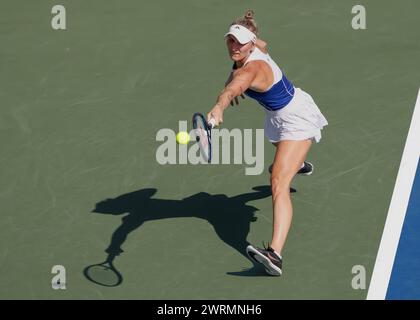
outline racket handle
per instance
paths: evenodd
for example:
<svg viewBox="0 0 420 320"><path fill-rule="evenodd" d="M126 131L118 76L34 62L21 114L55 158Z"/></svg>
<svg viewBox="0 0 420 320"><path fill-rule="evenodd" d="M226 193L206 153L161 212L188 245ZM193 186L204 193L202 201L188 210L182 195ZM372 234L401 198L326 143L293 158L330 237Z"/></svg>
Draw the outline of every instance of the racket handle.
<svg viewBox="0 0 420 320"><path fill-rule="evenodd" d="M212 117L212 119L211 117L208 123L208 125L210 128L211 129L215 127L215 122L216 122L215 118Z"/></svg>

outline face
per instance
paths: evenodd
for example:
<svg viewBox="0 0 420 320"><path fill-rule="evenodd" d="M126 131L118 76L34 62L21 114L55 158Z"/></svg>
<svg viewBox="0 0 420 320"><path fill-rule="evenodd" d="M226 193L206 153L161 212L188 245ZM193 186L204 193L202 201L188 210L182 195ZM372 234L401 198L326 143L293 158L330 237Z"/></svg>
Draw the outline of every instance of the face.
<svg viewBox="0 0 420 320"><path fill-rule="evenodd" d="M240 62L241 61L245 60L251 53L253 49L254 45L252 42L248 42L247 44L243 44L239 43L235 37L229 34L226 38L226 42L228 50L228 52L232 60Z"/></svg>

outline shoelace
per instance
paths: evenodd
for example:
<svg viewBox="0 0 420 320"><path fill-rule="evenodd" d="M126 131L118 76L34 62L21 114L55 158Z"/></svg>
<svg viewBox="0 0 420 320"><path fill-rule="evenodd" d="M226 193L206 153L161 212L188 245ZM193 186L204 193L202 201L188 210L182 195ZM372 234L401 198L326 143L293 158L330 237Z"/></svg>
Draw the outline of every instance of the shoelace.
<svg viewBox="0 0 420 320"><path fill-rule="evenodd" d="M264 249L265 250L271 252L280 260L281 260L281 259L275 251L270 247L270 243L268 242L267 241L267 246L263 240L262 242Z"/></svg>
<svg viewBox="0 0 420 320"><path fill-rule="evenodd" d="M267 243L267 247L264 241L262 241L262 243L264 250L269 251L270 251L269 248L270 250L270 245L268 241Z"/></svg>

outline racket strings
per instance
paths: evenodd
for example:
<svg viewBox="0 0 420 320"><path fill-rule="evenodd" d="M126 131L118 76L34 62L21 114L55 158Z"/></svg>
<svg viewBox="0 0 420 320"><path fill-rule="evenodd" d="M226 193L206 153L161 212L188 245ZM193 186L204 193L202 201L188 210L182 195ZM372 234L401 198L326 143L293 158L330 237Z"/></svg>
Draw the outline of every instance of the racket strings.
<svg viewBox="0 0 420 320"><path fill-rule="evenodd" d="M196 138L196 140L199 145L200 150L201 154L205 161L210 162L211 162L211 140L210 131L208 126L202 114L196 113L193 117L193 126L195 130Z"/></svg>

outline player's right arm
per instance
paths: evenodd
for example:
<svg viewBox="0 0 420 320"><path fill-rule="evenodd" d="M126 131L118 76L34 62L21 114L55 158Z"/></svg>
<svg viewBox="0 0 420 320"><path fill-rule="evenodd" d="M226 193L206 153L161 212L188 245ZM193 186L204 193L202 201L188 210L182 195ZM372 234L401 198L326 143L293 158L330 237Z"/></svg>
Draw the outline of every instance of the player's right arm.
<svg viewBox="0 0 420 320"><path fill-rule="evenodd" d="M232 70L230 73L228 78L225 83L225 87L227 87L233 79L234 75L236 71L237 70ZM230 103L231 106L234 106L234 104L239 105L239 102L238 97L233 97L235 98L231 100ZM245 99L245 97L243 93L240 95L242 99Z"/></svg>
<svg viewBox="0 0 420 320"><path fill-rule="evenodd" d="M267 43L263 40L258 38L256 42L256 45L262 52L267 53L268 53L267 47ZM231 82L236 71L235 64L234 62L233 69L230 73L228 78L225 83L225 87ZM239 106L239 102L238 97L235 97L235 98L231 100L230 105L234 107L234 103ZM240 96L244 99L245 99L245 97L242 93Z"/></svg>
<svg viewBox="0 0 420 320"><path fill-rule="evenodd" d="M218 97L217 102L207 116L207 121L211 121L209 120L214 117L216 125L219 125L223 120L223 114L224 110L228 107L231 101L236 97L242 94L250 87L256 76L258 72L258 68L257 64L253 63L249 63L244 67L238 70L233 73L233 77L231 81L225 88Z"/></svg>

